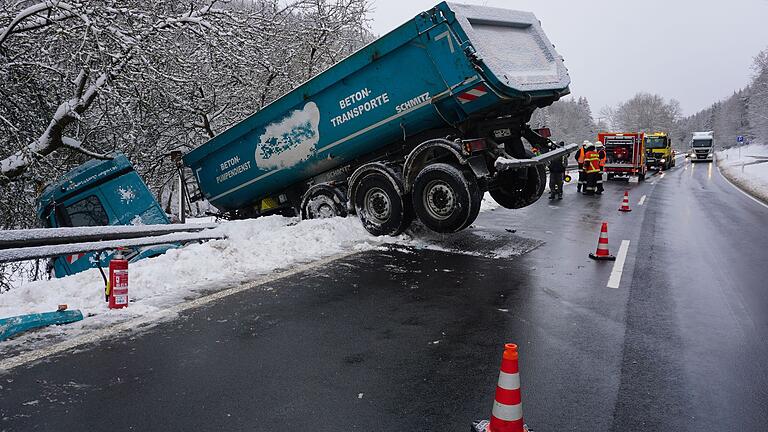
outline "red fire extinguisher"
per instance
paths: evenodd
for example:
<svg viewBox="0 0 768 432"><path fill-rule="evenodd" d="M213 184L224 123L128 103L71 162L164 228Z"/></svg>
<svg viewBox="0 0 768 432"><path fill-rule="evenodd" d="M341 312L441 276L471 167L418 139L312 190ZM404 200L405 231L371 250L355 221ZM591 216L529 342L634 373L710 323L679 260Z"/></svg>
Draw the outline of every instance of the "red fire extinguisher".
<svg viewBox="0 0 768 432"><path fill-rule="evenodd" d="M122 248L119 248L112 258L109 264L108 303L109 309L114 309L123 308L128 306L128 262L122 254Z"/></svg>

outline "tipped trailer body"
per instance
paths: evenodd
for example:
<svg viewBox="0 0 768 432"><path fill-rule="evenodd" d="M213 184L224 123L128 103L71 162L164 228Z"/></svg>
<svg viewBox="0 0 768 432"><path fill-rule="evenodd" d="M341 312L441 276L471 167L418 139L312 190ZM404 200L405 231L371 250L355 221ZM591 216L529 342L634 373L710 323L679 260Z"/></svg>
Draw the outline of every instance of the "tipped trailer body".
<svg viewBox="0 0 768 432"><path fill-rule="evenodd" d="M483 191L489 191L504 207L517 208L535 203L544 190L545 162L573 150L575 145L559 148L526 126L535 108L549 105L569 92L570 79L562 60L532 13L443 2L370 44L184 156L184 164L192 169L204 198L230 217L252 217L272 213L297 213L310 218L356 213L372 234L396 234L406 228L415 215L431 229L441 232L455 232L468 226L477 215ZM535 158L521 138L545 152Z"/></svg>
<svg viewBox="0 0 768 432"><path fill-rule="evenodd" d="M598 139L605 147L607 159L604 169L609 179L618 178L635 178L639 180L644 180L648 169L646 162L646 154L644 146L644 133L640 132L624 133L602 132L598 134Z"/></svg>

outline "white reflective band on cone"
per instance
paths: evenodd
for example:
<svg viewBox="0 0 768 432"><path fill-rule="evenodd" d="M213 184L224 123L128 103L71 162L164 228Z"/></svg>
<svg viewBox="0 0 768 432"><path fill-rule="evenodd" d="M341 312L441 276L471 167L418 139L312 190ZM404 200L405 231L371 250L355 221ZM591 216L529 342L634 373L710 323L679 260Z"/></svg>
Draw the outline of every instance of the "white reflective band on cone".
<svg viewBox="0 0 768 432"><path fill-rule="evenodd" d="M498 387L509 390L516 390L520 388L520 382L519 373L510 374L505 372L501 371L499 377L498 383Z"/></svg>
<svg viewBox="0 0 768 432"><path fill-rule="evenodd" d="M497 418L504 421L514 421L522 419L522 404L512 405L505 405L495 401L492 410L492 415Z"/></svg>

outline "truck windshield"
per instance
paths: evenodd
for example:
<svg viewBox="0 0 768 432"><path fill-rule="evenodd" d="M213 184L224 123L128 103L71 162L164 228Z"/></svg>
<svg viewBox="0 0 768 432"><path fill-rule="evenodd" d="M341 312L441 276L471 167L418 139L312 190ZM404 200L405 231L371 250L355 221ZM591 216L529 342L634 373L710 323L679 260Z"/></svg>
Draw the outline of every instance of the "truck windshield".
<svg viewBox="0 0 768 432"><path fill-rule="evenodd" d="M86 226L105 226L109 224L109 219L107 214L99 199L96 196L92 195L66 207L66 210L71 226L75 227Z"/></svg>
<svg viewBox="0 0 768 432"><path fill-rule="evenodd" d="M693 140L692 145L692 147L709 147L713 144L711 139L696 139L698 140Z"/></svg>
<svg viewBox="0 0 768 432"><path fill-rule="evenodd" d="M648 149L657 149L666 148L667 144L665 138L659 137L649 137L651 138L646 138L645 143L645 147Z"/></svg>

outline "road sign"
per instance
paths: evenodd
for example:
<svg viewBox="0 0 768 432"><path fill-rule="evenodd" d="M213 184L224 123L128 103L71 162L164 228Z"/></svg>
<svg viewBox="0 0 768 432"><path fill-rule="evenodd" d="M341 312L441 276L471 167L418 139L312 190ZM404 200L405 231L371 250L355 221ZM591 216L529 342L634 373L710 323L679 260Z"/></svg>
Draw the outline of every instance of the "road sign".
<svg viewBox="0 0 768 432"><path fill-rule="evenodd" d="M744 142L744 136L737 136L737 142L742 143Z"/></svg>

